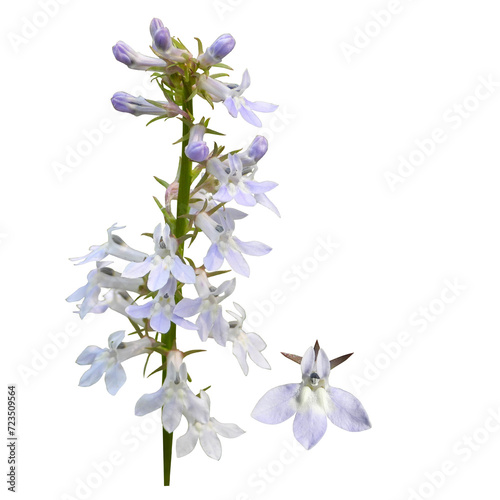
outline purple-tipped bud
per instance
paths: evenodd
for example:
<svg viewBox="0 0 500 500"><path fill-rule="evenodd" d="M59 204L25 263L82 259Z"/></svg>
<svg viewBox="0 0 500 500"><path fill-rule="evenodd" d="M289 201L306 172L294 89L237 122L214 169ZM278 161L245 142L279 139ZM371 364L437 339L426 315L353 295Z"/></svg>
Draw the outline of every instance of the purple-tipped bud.
<svg viewBox="0 0 500 500"><path fill-rule="evenodd" d="M251 144L248 149L248 153L249 157L253 159L256 163L267 153L268 149L268 143L267 139L263 136L256 136Z"/></svg>
<svg viewBox="0 0 500 500"><path fill-rule="evenodd" d="M172 43L170 33L168 28L165 27L158 29L155 33L153 37L153 45L154 49L158 52L166 52L172 47Z"/></svg>
<svg viewBox="0 0 500 500"><path fill-rule="evenodd" d="M132 69L141 70L147 70L153 67L166 67L166 62L160 59L146 56L137 52L124 42L119 41L112 49L114 55L117 60Z"/></svg>
<svg viewBox="0 0 500 500"><path fill-rule="evenodd" d="M218 37L216 41L209 47L207 49L204 54L200 55L198 59L202 67L207 67L216 64L220 63L224 57L228 55L233 49L236 43L234 38L229 34L225 34Z"/></svg>
<svg viewBox="0 0 500 500"><path fill-rule="evenodd" d="M209 153L209 149L207 145L203 140L206 129L203 125L198 124L193 126L190 131L190 135L188 145L186 148L186 155L192 160L198 162L202 162L208 157Z"/></svg>
<svg viewBox="0 0 500 500"><path fill-rule="evenodd" d="M217 38L217 39L207 50L214 58L221 59L228 55L234 48L236 42L232 35L228 34L224 34Z"/></svg>
<svg viewBox="0 0 500 500"><path fill-rule="evenodd" d="M268 147L268 143L267 139L263 136L256 136L249 147L243 152L237 155L241 161L245 173L247 173L245 170L256 165L259 160L267 153Z"/></svg>
<svg viewBox="0 0 500 500"><path fill-rule="evenodd" d="M117 111L129 113L138 116L146 114L159 116L168 114L164 108L156 106L148 102L147 100L140 96L133 96L124 92L118 92L113 95L111 101L113 106Z"/></svg>
<svg viewBox="0 0 500 500"><path fill-rule="evenodd" d="M150 30L151 36L153 39L155 35L158 30L164 27L164 26L163 22L159 19L157 18L153 18L150 24Z"/></svg>

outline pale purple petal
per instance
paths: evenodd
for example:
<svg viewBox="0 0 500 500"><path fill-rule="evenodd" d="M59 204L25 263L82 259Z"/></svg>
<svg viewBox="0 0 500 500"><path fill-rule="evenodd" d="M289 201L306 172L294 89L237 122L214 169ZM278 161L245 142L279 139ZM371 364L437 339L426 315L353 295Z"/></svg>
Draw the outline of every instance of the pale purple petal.
<svg viewBox="0 0 500 500"><path fill-rule="evenodd" d="M232 97L229 97L224 100L224 104L226 107L231 116L235 118L237 117L238 113L235 103Z"/></svg>
<svg viewBox="0 0 500 500"><path fill-rule="evenodd" d="M161 288L166 285L170 277L170 269L163 266L163 263L160 263L154 266L149 275L148 280L148 287L151 291L155 291Z"/></svg>
<svg viewBox="0 0 500 500"><path fill-rule="evenodd" d="M233 347L232 351L235 356L236 357L245 376L248 375L249 369L247 359L246 361L247 354L243 346L238 342L233 342Z"/></svg>
<svg viewBox="0 0 500 500"><path fill-rule="evenodd" d="M287 420L297 411L297 399L301 386L299 383L295 383L279 386L268 391L258 402L252 412L251 416L262 423L271 424L278 424Z"/></svg>
<svg viewBox="0 0 500 500"><path fill-rule="evenodd" d="M247 337L251 344L260 351L264 350L267 346L265 342L258 334L251 332L247 334Z"/></svg>
<svg viewBox="0 0 500 500"><path fill-rule="evenodd" d="M125 268L122 274L122 277L131 278L137 278L145 276L151 269L152 264L153 256L149 256L142 262L137 263L133 262L129 263Z"/></svg>
<svg viewBox="0 0 500 500"><path fill-rule="evenodd" d="M71 302L75 302L80 300L85 297L88 284L85 284L85 285L79 288L68 297L67 296L66 301Z"/></svg>
<svg viewBox="0 0 500 500"><path fill-rule="evenodd" d="M230 193L226 185L222 184L221 183L218 190L213 197L216 201L222 202L226 202L230 201L234 198L233 197Z"/></svg>
<svg viewBox="0 0 500 500"><path fill-rule="evenodd" d="M241 429L238 425L230 423L226 424L218 421L214 418L211 418L210 420L212 424L215 431L220 435L226 438L235 438L245 433L245 431Z"/></svg>
<svg viewBox="0 0 500 500"><path fill-rule="evenodd" d="M165 403L163 407L162 418L163 426L167 432L173 432L178 426L180 422L182 415L182 405L177 397L173 397Z"/></svg>
<svg viewBox="0 0 500 500"><path fill-rule="evenodd" d="M198 329L196 325L189 321L174 314L173 315L171 319L174 323L183 328L190 330L196 330Z"/></svg>
<svg viewBox="0 0 500 500"><path fill-rule="evenodd" d="M100 286L97 285L91 289L87 294L85 298L80 306L79 315L82 320L98 303L99 299L99 295L101 290Z"/></svg>
<svg viewBox="0 0 500 500"><path fill-rule="evenodd" d="M163 309L161 309L153 315L150 320L150 324L153 329L158 332L162 333L166 333L170 330L171 321L165 313Z"/></svg>
<svg viewBox="0 0 500 500"><path fill-rule="evenodd" d="M87 365L92 364L96 357L104 351L104 349L92 345L87 347L86 347L78 357L76 363L80 365Z"/></svg>
<svg viewBox="0 0 500 500"><path fill-rule="evenodd" d="M245 70L242 77L242 81L239 87L239 89L241 93L247 89L250 86L251 82L250 76L248 70Z"/></svg>
<svg viewBox="0 0 500 500"><path fill-rule="evenodd" d="M224 259L219 250L219 249L214 242L210 247L206 256L204 259L204 265L208 271L217 271L222 266Z"/></svg>
<svg viewBox="0 0 500 500"><path fill-rule="evenodd" d="M238 189L236 193L234 198L237 203L244 206L255 206L257 202L256 201L254 197L250 193L246 193L240 189Z"/></svg>
<svg viewBox="0 0 500 500"><path fill-rule="evenodd" d="M118 345L122 342L125 337L125 332L124 330L120 330L113 333L108 337L108 347L111 349L116 349Z"/></svg>
<svg viewBox="0 0 500 500"><path fill-rule="evenodd" d="M193 284L196 280L195 272L191 266L183 263L179 256L174 256L174 262L173 266L171 270L172 274L176 279L182 283Z"/></svg>
<svg viewBox="0 0 500 500"><path fill-rule="evenodd" d="M233 240L241 251L247 255L257 256L261 256L265 255L270 252L272 248L265 244L257 241L243 242L236 237L233 237Z"/></svg>
<svg viewBox="0 0 500 500"><path fill-rule="evenodd" d="M209 407L206 401L196 397L190 390L186 395L184 402L186 406L186 415L195 420L202 423L207 423L209 419Z"/></svg>
<svg viewBox="0 0 500 500"><path fill-rule="evenodd" d="M131 305L126 308L125 311L130 317L138 319L150 318L152 311L154 307L155 303L154 301L150 301L142 305Z"/></svg>
<svg viewBox="0 0 500 500"><path fill-rule="evenodd" d="M251 109L255 111L260 112L268 113L273 112L277 110L279 106L274 104L269 103L260 101L251 102L251 101L246 100L246 105Z"/></svg>
<svg viewBox="0 0 500 500"><path fill-rule="evenodd" d="M226 165L216 158L212 158L208 160L206 168L207 172L215 176L220 182L226 183L228 179L228 173L225 171Z"/></svg>
<svg viewBox="0 0 500 500"><path fill-rule="evenodd" d="M371 425L369 418L364 408L359 400L354 396L348 392L338 388L330 387L327 391L333 404L327 414L332 423L345 430L352 432L357 432L369 429Z"/></svg>
<svg viewBox="0 0 500 500"><path fill-rule="evenodd" d="M174 314L184 318L192 316L198 313L200 309L202 302L201 298L194 299L184 298L178 302L174 309Z"/></svg>
<svg viewBox="0 0 500 500"><path fill-rule="evenodd" d="M239 110L243 119L252 125L256 126L257 127L262 127L262 123L260 119L258 117L251 109L247 107L247 104L241 106Z"/></svg>
<svg viewBox="0 0 500 500"><path fill-rule="evenodd" d="M118 391L124 384L126 381L126 376L125 371L120 363L117 364L107 371L105 377L105 381L106 387L108 391L111 395L115 395Z"/></svg>
<svg viewBox="0 0 500 500"><path fill-rule="evenodd" d="M178 458L182 457L192 452L196 445L198 441L198 432L195 427L190 425L186 433L182 436L177 439L176 444L176 453Z"/></svg>
<svg viewBox="0 0 500 500"><path fill-rule="evenodd" d="M266 181L260 182L249 180L244 181L247 188L254 194L260 194L265 193L273 189L279 185L274 182L270 181Z"/></svg>
<svg viewBox="0 0 500 500"><path fill-rule="evenodd" d="M330 372L330 363L328 358L324 350L320 348L317 358L316 362L317 364L316 368L316 372L321 379L325 379L329 376Z"/></svg>
<svg viewBox="0 0 500 500"><path fill-rule="evenodd" d="M87 387L92 385L99 381L102 376L107 368L108 358L106 357L101 360L95 361L91 366L82 376L78 385L82 387Z"/></svg>
<svg viewBox="0 0 500 500"><path fill-rule="evenodd" d="M220 345L225 346L227 341L229 330L229 326L228 322L224 318L222 312L222 308L218 308L217 315L212 327L212 335L215 341Z"/></svg>
<svg viewBox="0 0 500 500"><path fill-rule="evenodd" d="M271 366L259 350L252 344L250 335L258 335L254 334L247 334L249 341L247 346L248 354L251 360L258 366L264 369L271 369Z"/></svg>
<svg viewBox="0 0 500 500"><path fill-rule="evenodd" d="M315 353L313 348L311 347L310 346L304 355L301 362L301 366L302 374L307 376L311 375L313 368L315 360Z"/></svg>
<svg viewBox="0 0 500 500"><path fill-rule="evenodd" d="M278 217L281 217L278 209L277 208L265 194L257 194L256 193L255 198L257 202L258 203L274 212Z"/></svg>
<svg viewBox="0 0 500 500"><path fill-rule="evenodd" d="M135 408L135 415L140 416L150 413L162 407L165 401L165 390L162 386L159 390L153 393L143 395L137 402Z"/></svg>
<svg viewBox="0 0 500 500"><path fill-rule="evenodd" d="M323 436L325 434L327 427L327 418L325 413L319 406L312 404L302 410L297 412L293 424L293 430L295 438L308 450L315 446Z"/></svg>
<svg viewBox="0 0 500 500"><path fill-rule="evenodd" d="M250 269L246 261L240 252L236 251L231 248L229 248L225 255L225 257L231 268L236 272L249 278L250 273Z"/></svg>
<svg viewBox="0 0 500 500"><path fill-rule="evenodd" d="M198 329L198 333L200 338L203 342L206 341L208 337L213 324L210 311L205 311L200 314L196 322Z"/></svg>
<svg viewBox="0 0 500 500"><path fill-rule="evenodd" d="M201 432L199 437L202 448L207 455L211 458L218 460L221 458L222 450L220 440L217 435L214 431L207 428L204 428Z"/></svg>

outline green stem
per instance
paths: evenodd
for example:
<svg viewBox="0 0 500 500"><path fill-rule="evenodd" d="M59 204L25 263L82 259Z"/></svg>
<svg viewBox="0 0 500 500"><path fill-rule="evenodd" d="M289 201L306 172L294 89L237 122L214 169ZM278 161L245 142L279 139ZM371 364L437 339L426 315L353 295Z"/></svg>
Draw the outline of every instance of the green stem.
<svg viewBox="0 0 500 500"><path fill-rule="evenodd" d="M186 234L188 225L188 219L179 217L189 212L189 204L191 181L192 161L186 156L185 151L189 139L185 139L182 143L182 150L177 205L177 215L175 235L178 239ZM173 433L168 433L163 427L163 455L164 477L164 485L169 486L170 482L173 440ZM176 325L171 322L171 327L168 333L162 335L162 343L169 349L176 348ZM189 81L185 83L182 109L192 116L193 110L193 104L192 100L186 101L191 93L191 86ZM167 371L166 362L166 357L161 357L165 366L162 371L162 384L165 380ZM183 137L188 135L190 129L190 125L183 122ZM184 243L179 244L178 252L182 257L184 250Z"/></svg>

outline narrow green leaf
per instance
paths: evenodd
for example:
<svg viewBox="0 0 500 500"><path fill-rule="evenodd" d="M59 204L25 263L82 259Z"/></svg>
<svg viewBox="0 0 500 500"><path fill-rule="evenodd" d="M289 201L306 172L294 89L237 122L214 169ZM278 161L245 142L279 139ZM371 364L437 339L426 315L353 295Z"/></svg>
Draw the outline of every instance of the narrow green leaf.
<svg viewBox="0 0 500 500"><path fill-rule="evenodd" d="M154 175L154 179L164 187L167 189L169 188L170 184L163 180L155 176Z"/></svg>

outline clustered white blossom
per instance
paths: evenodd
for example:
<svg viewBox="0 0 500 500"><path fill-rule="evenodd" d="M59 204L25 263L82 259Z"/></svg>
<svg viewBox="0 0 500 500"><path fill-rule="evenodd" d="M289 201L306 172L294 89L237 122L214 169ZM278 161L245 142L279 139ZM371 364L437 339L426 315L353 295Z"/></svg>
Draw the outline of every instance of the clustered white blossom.
<svg viewBox="0 0 500 500"><path fill-rule="evenodd" d="M81 377L80 386L92 386L104 376L108 393L115 395L127 380L122 363L135 356L162 354L162 364L154 371L166 371L165 381L155 393L143 395L136 404L135 414L143 415L161 408L163 425L167 432L175 431L184 415L189 430L177 440L176 450L179 457L190 453L198 441L209 458L220 459L221 447L218 435L232 439L244 433L236 424L222 424L210 415L210 401L206 390L199 390L197 396L191 388L184 358L193 351L182 351L177 346L197 339L230 347L245 376L249 371L247 356L260 368L271 368L262 353L266 345L260 336L244 329L245 311L239 304L233 304L237 312L225 311L224 302L236 289L236 277L216 283L217 275L231 271L224 266L224 262L239 275L249 276L250 268L245 256L261 256L271 251L271 247L256 241L242 241L237 236L236 222L248 214L228 205L251 207L260 204L279 215L278 210L266 195L278 185L273 182L256 180L258 165L268 150L268 141L260 134L244 148L226 153L221 146L207 140L209 134L219 134L209 128L209 120L204 118L196 123L191 113L186 111L186 94L197 95L211 104L222 101L233 118L239 115L250 124L258 127L262 124L255 112L269 113L278 108L274 104L248 101L243 95L250 85L249 72L245 71L241 85L222 82L217 71L211 72L214 66L228 68L220 62L235 46L234 38L228 34L222 35L212 45L195 57L174 37L158 18L150 24L151 44L155 57L142 55L122 41L113 46L113 54L118 61L135 70L150 70L163 91L165 99L157 101L119 91L112 97L112 104L116 110L137 116L148 115L156 119L180 118L190 130L183 139L186 157L193 161L188 207L185 215L186 231L176 235L177 220L172 212L172 203L179 203L180 173L171 184L157 179L165 189L165 204L161 206L163 219L148 235L152 244L139 251L131 247L115 232L125 228L114 223L107 231L107 241L100 245L91 246L89 254L73 259L77 265L94 263L95 267L88 274L86 283L66 299L77 304L81 319L90 313L99 314L112 310L127 318L133 326L132 334L139 339L123 343L126 333L123 329L109 336L108 348L88 346L77 359L78 364L91 366ZM200 232L205 239L206 252L203 262L196 264L185 255L188 245L201 241ZM169 346L165 342L173 325L187 332L177 331L177 339ZM112 268L111 258L122 262L119 272ZM197 337L189 336L189 331L197 331Z"/></svg>

